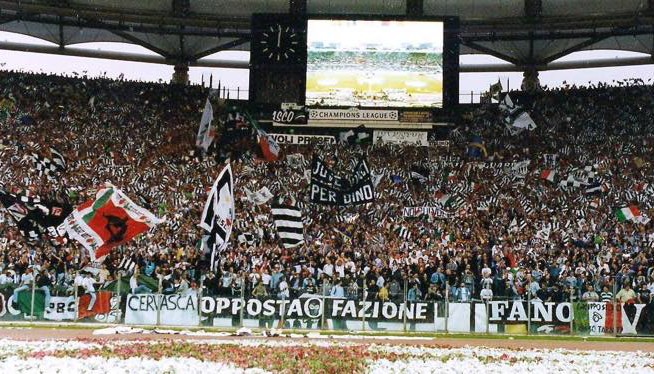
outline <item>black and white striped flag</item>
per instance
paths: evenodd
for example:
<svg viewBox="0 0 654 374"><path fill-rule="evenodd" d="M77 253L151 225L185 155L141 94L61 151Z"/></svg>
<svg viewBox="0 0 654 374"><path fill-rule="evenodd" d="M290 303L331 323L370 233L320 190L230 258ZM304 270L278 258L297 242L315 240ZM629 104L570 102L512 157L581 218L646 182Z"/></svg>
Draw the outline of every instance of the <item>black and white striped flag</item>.
<svg viewBox="0 0 654 374"><path fill-rule="evenodd" d="M131 257L127 256L125 256L121 261L118 266L117 270L127 272L132 272L136 266L136 262L133 261Z"/></svg>
<svg viewBox="0 0 654 374"><path fill-rule="evenodd" d="M276 203L271 206L275 225L279 236L285 248L293 248L303 244L304 242L303 224L301 210L296 206Z"/></svg>

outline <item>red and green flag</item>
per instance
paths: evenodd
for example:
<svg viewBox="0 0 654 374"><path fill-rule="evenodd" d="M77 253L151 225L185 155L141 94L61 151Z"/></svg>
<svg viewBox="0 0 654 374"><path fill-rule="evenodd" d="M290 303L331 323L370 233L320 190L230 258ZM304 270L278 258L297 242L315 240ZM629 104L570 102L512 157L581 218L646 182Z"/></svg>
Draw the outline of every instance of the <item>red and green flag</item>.
<svg viewBox="0 0 654 374"><path fill-rule="evenodd" d="M621 208L616 211L616 215L619 222L632 221L637 222L641 214L641 213L637 206L633 205Z"/></svg>
<svg viewBox="0 0 654 374"><path fill-rule="evenodd" d="M96 194L95 199L86 202L73 211L66 219L62 225L71 239L75 239L87 249L92 260L96 262L101 262L111 249L127 242L136 236L164 221L147 210L137 205L121 191L112 185L107 185L107 187L99 190Z"/></svg>

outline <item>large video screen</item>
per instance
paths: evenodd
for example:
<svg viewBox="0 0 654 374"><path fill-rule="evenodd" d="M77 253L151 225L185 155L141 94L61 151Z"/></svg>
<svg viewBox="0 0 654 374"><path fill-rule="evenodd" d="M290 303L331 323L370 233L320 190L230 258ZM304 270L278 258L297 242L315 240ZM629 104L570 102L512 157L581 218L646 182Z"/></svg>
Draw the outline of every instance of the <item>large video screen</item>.
<svg viewBox="0 0 654 374"><path fill-rule="evenodd" d="M443 104L443 49L444 29L443 22L429 21L381 20L331 20L309 19L307 31L307 55L306 104L310 106L412 107L442 108Z"/></svg>

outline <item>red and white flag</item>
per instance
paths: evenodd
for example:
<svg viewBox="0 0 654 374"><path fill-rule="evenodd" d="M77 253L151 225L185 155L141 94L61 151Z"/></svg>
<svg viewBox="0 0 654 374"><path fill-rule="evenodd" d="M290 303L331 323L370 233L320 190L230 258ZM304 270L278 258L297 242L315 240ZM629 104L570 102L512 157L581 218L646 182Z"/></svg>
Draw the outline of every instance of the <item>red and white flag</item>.
<svg viewBox="0 0 654 374"><path fill-rule="evenodd" d="M280 148L277 142L269 135L263 130L259 129L258 131L259 137L259 142L261 147L262 153L266 161L272 162L278 160L280 151Z"/></svg>
<svg viewBox="0 0 654 374"><path fill-rule="evenodd" d="M551 182L554 182L554 178L556 173L556 171L552 169L544 169L540 176L541 179L544 179Z"/></svg>
<svg viewBox="0 0 654 374"><path fill-rule="evenodd" d="M136 204L121 191L112 185L108 184L96 193L95 199L88 201L77 207L65 220L59 228L66 231L71 239L75 239L87 249L92 260L96 262L102 262L105 256L110 253L111 249L124 243L164 221L155 216L150 212Z"/></svg>

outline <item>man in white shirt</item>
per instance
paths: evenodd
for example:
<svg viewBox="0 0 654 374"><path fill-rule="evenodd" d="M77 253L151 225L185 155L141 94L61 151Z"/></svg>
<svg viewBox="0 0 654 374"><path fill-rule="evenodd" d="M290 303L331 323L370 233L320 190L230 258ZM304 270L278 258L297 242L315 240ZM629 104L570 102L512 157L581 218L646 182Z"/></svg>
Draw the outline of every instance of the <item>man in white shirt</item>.
<svg viewBox="0 0 654 374"><path fill-rule="evenodd" d="M326 262L323 267L322 271L330 277L334 276L333 275L334 270L334 266L333 265L329 259L325 259Z"/></svg>
<svg viewBox="0 0 654 374"><path fill-rule="evenodd" d="M480 292L480 297L482 301L487 302L492 300L493 296L493 292L489 285L485 286Z"/></svg>
<svg viewBox="0 0 654 374"><path fill-rule="evenodd" d="M84 276L79 272L76 273L73 283L73 287L72 291L73 293L76 288L79 294L83 293L83 286Z"/></svg>
<svg viewBox="0 0 654 374"><path fill-rule="evenodd" d="M271 285L272 277L269 273L268 269L264 268L262 273L261 276L261 281L267 289L271 290Z"/></svg>
<svg viewBox="0 0 654 374"><path fill-rule="evenodd" d="M96 291L94 285L94 280L90 273L87 273L82 281L82 287L84 288L85 292L86 293L90 295L91 299L88 306L87 311L91 311L93 308L97 298Z"/></svg>
<svg viewBox="0 0 654 374"><path fill-rule="evenodd" d="M278 291L278 296L281 300L285 300L289 298L290 296L290 292L288 284L286 280L286 277L282 275L280 279L280 281L278 287L279 293Z"/></svg>

